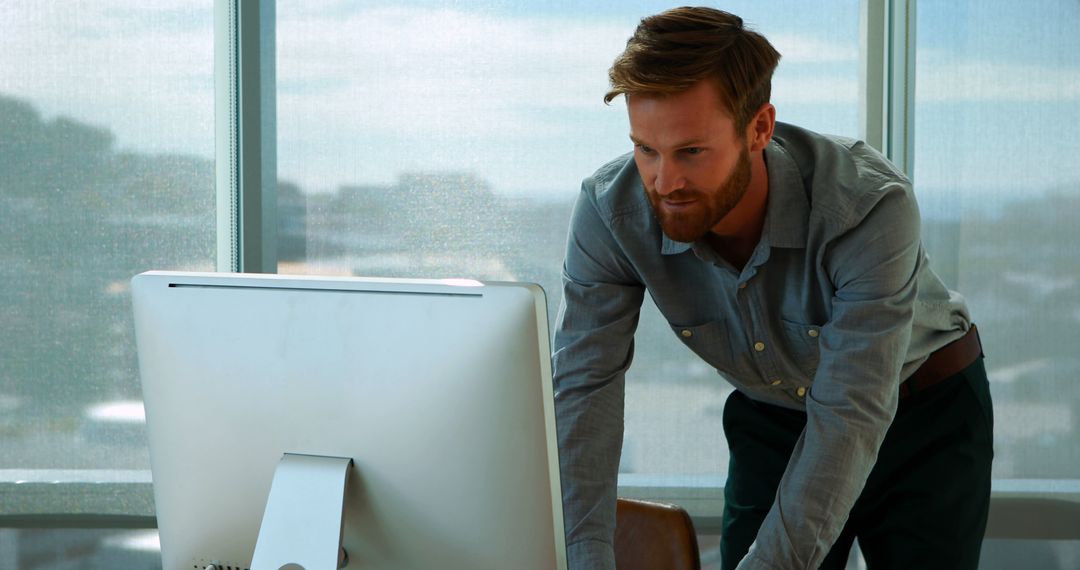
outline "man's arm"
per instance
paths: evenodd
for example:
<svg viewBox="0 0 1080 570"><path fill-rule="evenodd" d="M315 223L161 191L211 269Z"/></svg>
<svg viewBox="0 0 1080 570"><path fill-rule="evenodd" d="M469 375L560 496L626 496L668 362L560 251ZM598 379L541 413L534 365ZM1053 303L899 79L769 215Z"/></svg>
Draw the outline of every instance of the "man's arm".
<svg viewBox="0 0 1080 570"><path fill-rule="evenodd" d="M921 261L919 212L910 188L903 184L891 184L865 197L874 202L860 224L835 240L822 259L835 287L831 320L820 329L819 345L821 357L811 390L806 397L807 424L780 483L777 495L751 549L737 570L776 569L816 569L839 536L877 458L878 450L896 413L900 375L910 338Z"/></svg>
<svg viewBox="0 0 1080 570"><path fill-rule="evenodd" d="M644 290L597 210L590 180L586 180L572 216L563 273L563 296L557 319L553 353L556 411L568 559L571 570L614 569L613 543L615 520L617 474L623 435L624 375L632 359L634 334Z"/></svg>

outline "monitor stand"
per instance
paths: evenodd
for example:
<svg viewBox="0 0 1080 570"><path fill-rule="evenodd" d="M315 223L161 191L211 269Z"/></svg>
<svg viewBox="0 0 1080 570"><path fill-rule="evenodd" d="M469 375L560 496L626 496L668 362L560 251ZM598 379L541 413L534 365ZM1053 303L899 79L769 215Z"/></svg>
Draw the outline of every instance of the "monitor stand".
<svg viewBox="0 0 1080 570"><path fill-rule="evenodd" d="M276 468L255 548L251 570L278 570L282 568L299 568L305 570L337 570L344 561L342 545L344 495L351 459L345 458L285 453Z"/></svg>

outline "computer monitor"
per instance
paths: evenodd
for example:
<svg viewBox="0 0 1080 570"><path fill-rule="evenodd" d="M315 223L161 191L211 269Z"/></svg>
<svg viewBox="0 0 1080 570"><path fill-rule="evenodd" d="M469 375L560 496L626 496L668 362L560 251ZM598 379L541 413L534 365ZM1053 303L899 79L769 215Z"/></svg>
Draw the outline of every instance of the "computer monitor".
<svg viewBox="0 0 1080 570"><path fill-rule="evenodd" d="M165 272L148 272L132 278L135 325L164 569L250 569L255 551L304 552L309 535L343 543L349 569L564 569L566 562L553 405L546 303L542 290L533 284ZM303 475L303 461L287 466L287 458L341 458L321 475ZM273 482L276 532L259 532ZM337 494L338 527L320 530ZM271 565L275 570L292 562L277 557ZM340 487L342 470L348 475L342 500Z"/></svg>

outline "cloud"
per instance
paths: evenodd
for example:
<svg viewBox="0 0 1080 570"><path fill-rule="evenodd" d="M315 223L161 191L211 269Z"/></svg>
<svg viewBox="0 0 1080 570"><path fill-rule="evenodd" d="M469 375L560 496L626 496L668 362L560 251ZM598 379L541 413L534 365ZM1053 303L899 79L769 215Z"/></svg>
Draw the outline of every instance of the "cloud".
<svg viewBox="0 0 1080 570"><path fill-rule="evenodd" d="M781 65L790 64L821 63L857 63L859 59L858 40L846 42L828 40L792 33L785 33L769 34L768 39L781 54Z"/></svg>
<svg viewBox="0 0 1080 570"><path fill-rule="evenodd" d="M1080 69L1031 63L994 62L976 59L958 61L931 52L920 55L916 87L917 102L1010 102L1023 103L1080 101Z"/></svg>
<svg viewBox="0 0 1080 570"><path fill-rule="evenodd" d="M606 72L631 30L625 21L586 21L569 17L489 15L454 9L405 8L343 9L339 3L325 1L298 9L278 6L278 97L284 134L314 127L332 132L453 138L457 132L477 136L555 136L574 127L559 121L559 114L596 110L607 87ZM210 153L212 146L213 97L212 8L201 0L165 0L149 3L133 0L117 0L106 3L62 4L21 2L3 3L0 32L6 39L1 61L0 92L28 98L48 114L65 114L115 130L121 145L144 150ZM774 36L788 63L850 60L851 48L790 34ZM836 82L813 79L787 90L789 101L833 100L847 88Z"/></svg>
<svg viewBox="0 0 1080 570"><path fill-rule="evenodd" d="M404 168L437 167L457 161L503 187L523 177L538 185L569 186L577 182L551 181L553 163L558 176L580 179L582 163L601 162L625 144L625 114L600 104L607 87L606 71L632 31L634 18L585 19L551 14L472 13L464 8L373 7L322 0L301 5L277 6L279 163L285 176L324 187L376 177L385 181ZM120 146L144 152L182 152L213 156L213 9L205 0L115 0L105 3L0 2L0 71L0 93L26 98L49 115L63 114L113 130ZM917 85L919 102L1072 101L1080 100L1080 70L1033 64L956 60L957 54L921 50ZM794 32L769 34L784 56L772 92L778 105L857 108L859 49L851 39L835 42Z"/></svg>
<svg viewBox="0 0 1080 570"><path fill-rule="evenodd" d="M0 17L0 37L4 37L0 58L0 93L27 99L47 115L61 114L108 128L117 134L120 145L140 150L184 152L208 155L213 153L213 29L211 4L195 0L163 0L150 3L131 0L119 0L99 3L5 2Z"/></svg>
<svg viewBox="0 0 1080 570"><path fill-rule="evenodd" d="M278 10L280 102L285 109L295 104L317 115L321 108L327 115L326 124L343 126L362 114L364 129L400 133L420 133L438 124L502 134L543 132L552 126L551 117L536 111L566 111L595 109L607 86L606 70L623 47L630 31L623 22L607 24L555 17L523 17L493 16L450 9L376 8L343 15L324 10L300 15ZM780 79L774 92L791 102L831 102L855 100L854 78L817 77ZM854 46L791 34L774 36L787 64L856 62L858 55Z"/></svg>
<svg viewBox="0 0 1080 570"><path fill-rule="evenodd" d="M278 104L284 109L294 107L311 114L304 121L315 119L331 126L361 122L367 131L417 135L437 125L453 125L449 130L499 134L534 132L547 126L538 113L595 108L606 90L606 70L624 43L627 31L620 26L591 24L568 19L499 17L444 9L379 8L336 18L278 13L278 82L283 86Z"/></svg>
<svg viewBox="0 0 1080 570"><path fill-rule="evenodd" d="M856 76L852 74L837 74L828 76L810 77L801 76L791 77L779 76L773 79L772 98L777 105L790 104L857 104L859 100L859 84Z"/></svg>

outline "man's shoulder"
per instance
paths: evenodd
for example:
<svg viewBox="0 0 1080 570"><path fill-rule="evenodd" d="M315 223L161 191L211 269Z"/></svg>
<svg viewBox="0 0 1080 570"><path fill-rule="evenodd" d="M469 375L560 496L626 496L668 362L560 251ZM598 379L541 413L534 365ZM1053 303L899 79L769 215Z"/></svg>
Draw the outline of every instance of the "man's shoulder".
<svg viewBox="0 0 1080 570"><path fill-rule="evenodd" d="M584 181L583 190L604 217L613 218L647 210L649 205L631 152L615 158L602 166Z"/></svg>
<svg viewBox="0 0 1080 570"><path fill-rule="evenodd" d="M788 124L777 122L774 140L793 160L805 185L812 209L820 215L825 215L844 225L858 221L886 194L892 192L911 193L911 183L905 174L878 151L861 140L837 135L824 134Z"/></svg>
<svg viewBox="0 0 1080 570"><path fill-rule="evenodd" d="M829 167L837 170L836 174L842 177L866 181L866 179L896 181L911 184L905 174L876 149L861 140L844 136L820 133L790 124L776 122L774 138L799 164L800 170L813 171L823 167Z"/></svg>

